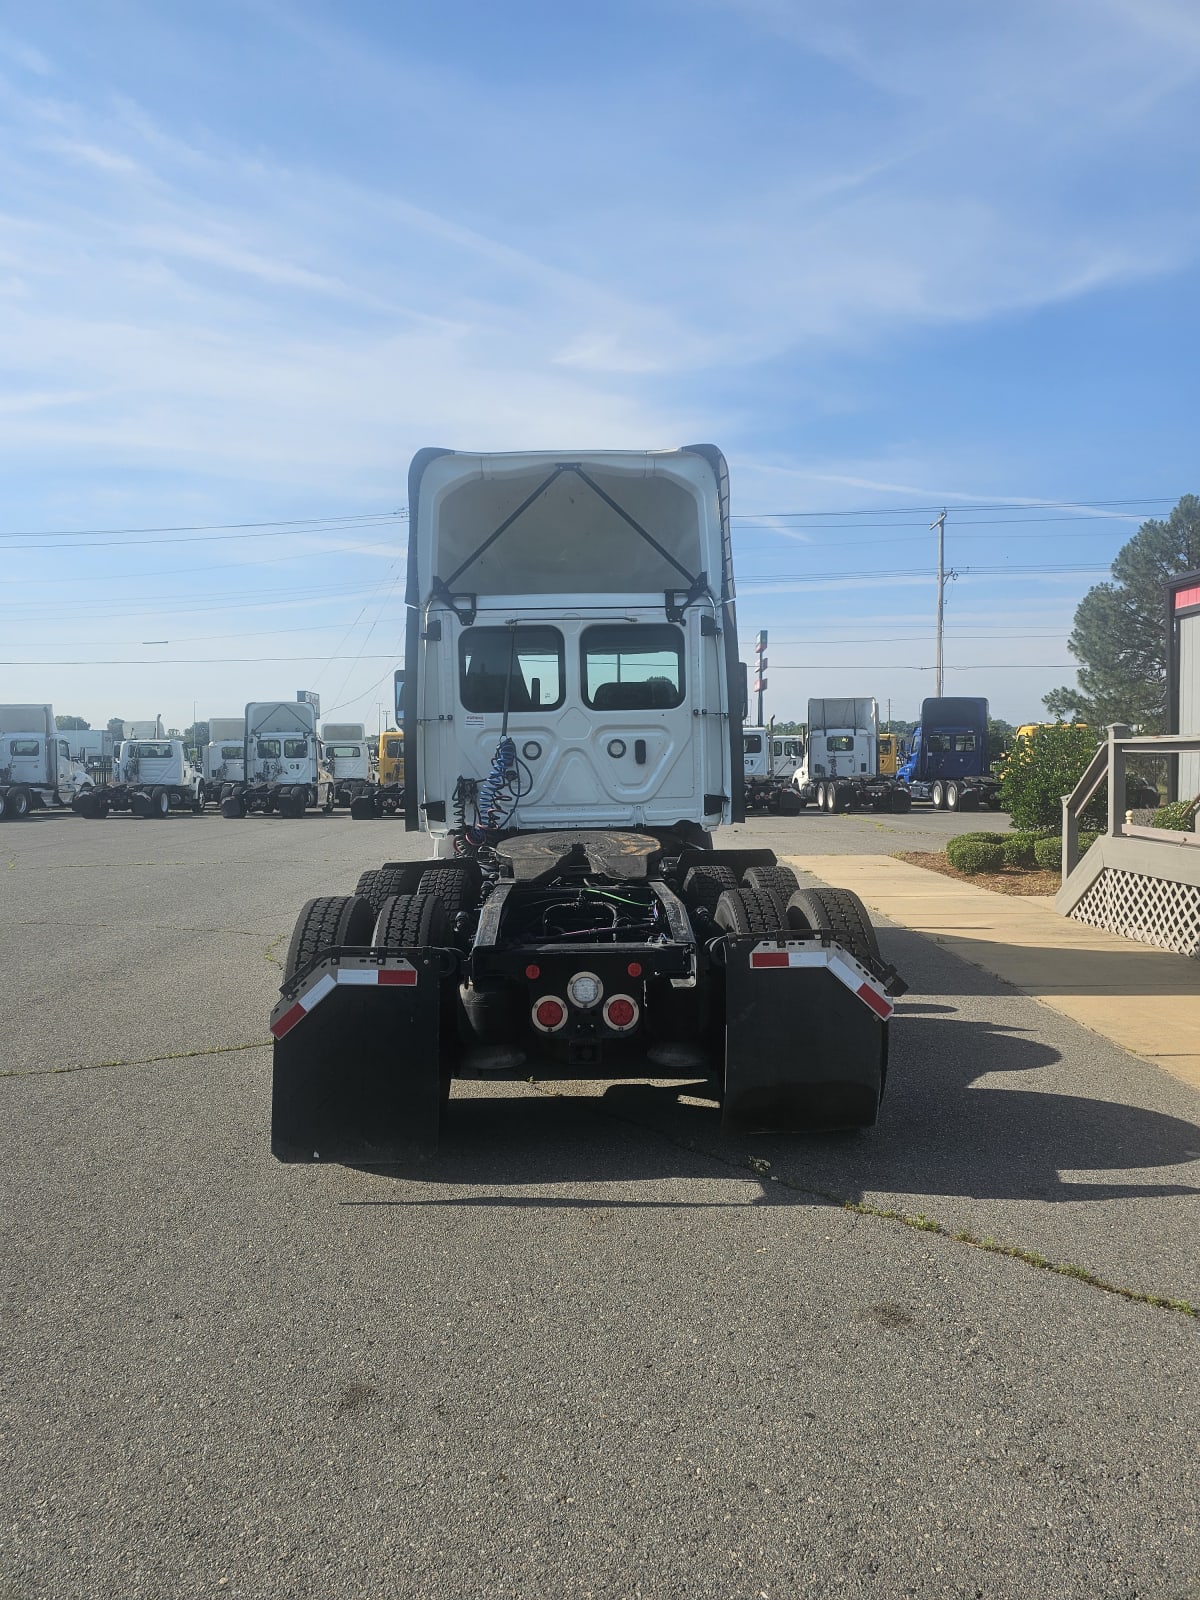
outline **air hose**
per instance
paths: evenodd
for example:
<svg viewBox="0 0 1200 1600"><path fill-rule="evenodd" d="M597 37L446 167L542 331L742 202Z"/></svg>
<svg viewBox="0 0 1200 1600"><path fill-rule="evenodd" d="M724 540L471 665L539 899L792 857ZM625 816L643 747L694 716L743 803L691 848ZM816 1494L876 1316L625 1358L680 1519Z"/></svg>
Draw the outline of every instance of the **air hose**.
<svg viewBox="0 0 1200 1600"><path fill-rule="evenodd" d="M485 835L498 831L502 825L515 790L520 787L515 743L511 737L502 734L495 751L490 771L480 787L478 795L478 814L480 827Z"/></svg>

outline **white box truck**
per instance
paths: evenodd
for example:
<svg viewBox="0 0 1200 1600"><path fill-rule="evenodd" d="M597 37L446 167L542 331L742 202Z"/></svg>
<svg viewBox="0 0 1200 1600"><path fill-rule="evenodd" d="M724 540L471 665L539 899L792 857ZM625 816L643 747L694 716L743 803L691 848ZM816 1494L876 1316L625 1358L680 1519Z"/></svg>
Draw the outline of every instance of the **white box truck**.
<svg viewBox="0 0 1200 1600"><path fill-rule="evenodd" d="M22 820L36 809L70 807L79 796L90 793L94 784L83 762L72 757L68 736L57 729L51 704L9 704L0 706L0 820Z"/></svg>

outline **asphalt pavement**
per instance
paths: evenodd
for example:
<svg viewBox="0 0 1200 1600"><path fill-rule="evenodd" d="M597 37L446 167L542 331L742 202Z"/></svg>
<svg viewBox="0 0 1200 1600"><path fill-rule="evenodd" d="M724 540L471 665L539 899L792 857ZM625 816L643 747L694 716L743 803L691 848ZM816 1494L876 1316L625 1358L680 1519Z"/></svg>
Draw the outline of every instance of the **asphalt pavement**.
<svg viewBox="0 0 1200 1600"><path fill-rule="evenodd" d="M888 1093L878 1128L855 1137L725 1137L704 1083L517 1081L457 1083L441 1157L411 1170L280 1165L269 1156L269 1015L295 913L310 895L349 891L362 868L425 853L396 821L205 817L153 821L45 817L0 828L4 1335L0 1369L5 1514L0 1520L0 1597L596 1597L966 1596L1199 1600L1200 1475L1195 1448L1200 1321L1135 1297L1200 1301L1200 1095L912 933L885 926L881 942L912 985L894 1023ZM934 814L827 818L812 811L736 830L790 855L916 848L987 820Z"/></svg>

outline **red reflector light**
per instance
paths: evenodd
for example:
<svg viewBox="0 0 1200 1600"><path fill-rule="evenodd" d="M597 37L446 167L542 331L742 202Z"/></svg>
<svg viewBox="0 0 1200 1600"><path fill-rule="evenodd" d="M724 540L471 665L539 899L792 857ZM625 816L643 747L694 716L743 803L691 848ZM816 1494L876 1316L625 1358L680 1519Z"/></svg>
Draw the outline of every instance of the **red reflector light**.
<svg viewBox="0 0 1200 1600"><path fill-rule="evenodd" d="M567 1015L566 1008L562 1001L551 997L539 1001L534 1009L534 1020L539 1027L547 1031L556 1030L564 1024Z"/></svg>
<svg viewBox="0 0 1200 1600"><path fill-rule="evenodd" d="M305 1008L297 1002L272 1025L271 1030L275 1038L280 1039L294 1027L306 1015Z"/></svg>
<svg viewBox="0 0 1200 1600"><path fill-rule="evenodd" d="M628 964L627 969L628 976L635 979L642 975L643 969L640 963L633 961Z"/></svg>
<svg viewBox="0 0 1200 1600"><path fill-rule="evenodd" d="M538 979L542 973L540 967L536 964L530 963L525 970L525 975L527 979L532 981Z"/></svg>
<svg viewBox="0 0 1200 1600"><path fill-rule="evenodd" d="M606 1019L611 1026L621 1029L629 1027L634 1021L637 1015L637 1010L632 1001L622 997L617 997L610 1001L605 1010Z"/></svg>

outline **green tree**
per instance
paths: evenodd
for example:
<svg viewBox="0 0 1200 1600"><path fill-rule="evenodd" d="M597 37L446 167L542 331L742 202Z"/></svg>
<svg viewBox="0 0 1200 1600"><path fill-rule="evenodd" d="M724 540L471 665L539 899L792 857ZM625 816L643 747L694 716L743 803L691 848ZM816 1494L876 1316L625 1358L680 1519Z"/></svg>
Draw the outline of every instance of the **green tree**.
<svg viewBox="0 0 1200 1600"><path fill-rule="evenodd" d="M1080 663L1077 688L1061 687L1045 696L1044 703L1053 716L1087 722L1099 727L1121 721L1148 733L1165 730L1167 700L1163 585L1170 576L1200 568L1200 497L1185 494L1165 520L1147 520L1119 552L1112 565L1112 581L1093 586L1078 605L1068 646Z"/></svg>
<svg viewBox="0 0 1200 1600"><path fill-rule="evenodd" d="M81 717L69 715L55 715L56 727L61 731L90 731L90 723Z"/></svg>
<svg viewBox="0 0 1200 1600"><path fill-rule="evenodd" d="M115 741L123 740L124 736L124 719L117 717L108 719L107 730Z"/></svg>

